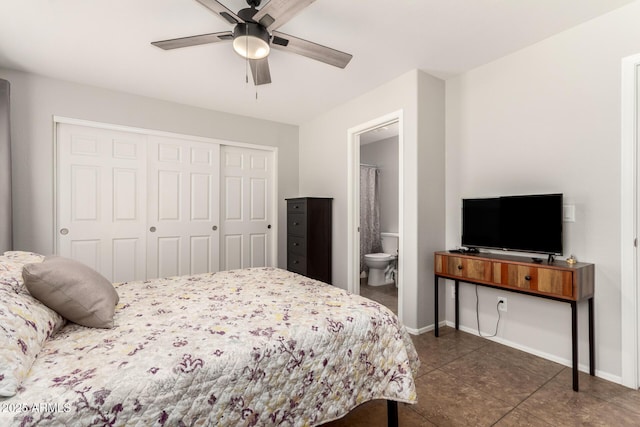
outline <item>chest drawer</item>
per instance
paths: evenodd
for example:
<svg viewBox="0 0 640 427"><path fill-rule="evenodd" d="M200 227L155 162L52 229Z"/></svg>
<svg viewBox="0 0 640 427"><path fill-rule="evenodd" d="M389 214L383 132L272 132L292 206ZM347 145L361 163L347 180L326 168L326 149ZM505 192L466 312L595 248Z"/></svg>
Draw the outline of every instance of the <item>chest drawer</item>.
<svg viewBox="0 0 640 427"><path fill-rule="evenodd" d="M287 233L291 235L306 236L306 232L307 218L304 214L289 214L287 220Z"/></svg>
<svg viewBox="0 0 640 427"><path fill-rule="evenodd" d="M307 201L304 199L291 199L287 201L287 213L306 213L307 209Z"/></svg>
<svg viewBox="0 0 640 427"><path fill-rule="evenodd" d="M306 238L302 236L288 235L287 238L287 248L288 252L301 255L305 255L307 251Z"/></svg>
<svg viewBox="0 0 640 427"><path fill-rule="evenodd" d="M332 264L332 199L320 197L297 197L287 199L287 270L292 271L323 282L331 283Z"/></svg>
<svg viewBox="0 0 640 427"><path fill-rule="evenodd" d="M307 274L307 260L305 256L289 252L287 256L287 270L297 273L305 275Z"/></svg>

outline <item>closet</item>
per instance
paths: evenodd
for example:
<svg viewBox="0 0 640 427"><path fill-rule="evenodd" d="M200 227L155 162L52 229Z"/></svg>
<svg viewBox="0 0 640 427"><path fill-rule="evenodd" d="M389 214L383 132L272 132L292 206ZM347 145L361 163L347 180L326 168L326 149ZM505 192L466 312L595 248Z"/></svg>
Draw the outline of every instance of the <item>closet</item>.
<svg viewBox="0 0 640 427"><path fill-rule="evenodd" d="M116 282L219 271L225 269L275 265L271 224L273 214L274 151L229 145L220 141L148 131L132 131L108 126L102 127L70 123L56 123L56 253L78 260L94 268L110 280Z"/></svg>

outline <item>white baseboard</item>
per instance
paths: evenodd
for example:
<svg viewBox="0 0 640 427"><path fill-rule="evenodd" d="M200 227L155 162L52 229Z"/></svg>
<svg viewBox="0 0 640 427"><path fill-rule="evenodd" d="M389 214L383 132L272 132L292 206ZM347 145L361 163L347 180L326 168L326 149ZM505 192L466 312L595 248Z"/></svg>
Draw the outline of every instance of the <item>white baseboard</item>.
<svg viewBox="0 0 640 427"><path fill-rule="evenodd" d="M418 329L410 328L405 326L405 328L410 334L415 335L420 335L427 332L434 330L434 325L432 324ZM442 321L439 323L439 327L448 326L447 322L446 321Z"/></svg>

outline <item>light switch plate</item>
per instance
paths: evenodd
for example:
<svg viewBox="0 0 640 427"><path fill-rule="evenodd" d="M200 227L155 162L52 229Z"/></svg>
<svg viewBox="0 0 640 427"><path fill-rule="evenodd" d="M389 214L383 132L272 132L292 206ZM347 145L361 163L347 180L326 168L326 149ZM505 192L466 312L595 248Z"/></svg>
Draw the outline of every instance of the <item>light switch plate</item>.
<svg viewBox="0 0 640 427"><path fill-rule="evenodd" d="M566 222L575 222L575 205L564 205L563 208L563 221Z"/></svg>

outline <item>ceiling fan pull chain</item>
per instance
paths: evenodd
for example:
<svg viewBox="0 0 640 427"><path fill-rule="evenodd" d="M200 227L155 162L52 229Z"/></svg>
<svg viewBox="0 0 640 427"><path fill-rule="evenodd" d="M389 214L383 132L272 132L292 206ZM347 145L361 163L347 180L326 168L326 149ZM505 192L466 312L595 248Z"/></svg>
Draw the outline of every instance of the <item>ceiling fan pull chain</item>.
<svg viewBox="0 0 640 427"><path fill-rule="evenodd" d="M247 86L249 81L248 79L249 61L248 55L246 56L245 57L245 82ZM244 51L248 53L249 46L249 36L248 38L249 33L248 26L246 26L245 31L245 33L247 37L245 37L245 48L247 49Z"/></svg>

